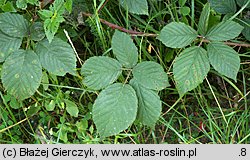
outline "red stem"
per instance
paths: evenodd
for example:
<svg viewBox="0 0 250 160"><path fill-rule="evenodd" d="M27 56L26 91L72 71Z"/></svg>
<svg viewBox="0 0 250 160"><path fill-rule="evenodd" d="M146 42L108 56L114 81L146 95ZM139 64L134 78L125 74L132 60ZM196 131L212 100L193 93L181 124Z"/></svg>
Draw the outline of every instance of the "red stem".
<svg viewBox="0 0 250 160"><path fill-rule="evenodd" d="M125 29L125 28L109 22L105 20L100 18L100 22L101 22L109 27L113 29L117 29L121 31L129 34L133 36L138 36L155 37L159 35L152 33L148 33L140 32L132 30ZM243 47L250 48L250 44L246 43L240 43L228 42L224 42L226 45L233 46ZM82 12L81 13L81 14L88 17L93 16L93 14ZM209 43L210 41L206 39L205 40L202 36L198 36L198 37L203 39L202 42Z"/></svg>

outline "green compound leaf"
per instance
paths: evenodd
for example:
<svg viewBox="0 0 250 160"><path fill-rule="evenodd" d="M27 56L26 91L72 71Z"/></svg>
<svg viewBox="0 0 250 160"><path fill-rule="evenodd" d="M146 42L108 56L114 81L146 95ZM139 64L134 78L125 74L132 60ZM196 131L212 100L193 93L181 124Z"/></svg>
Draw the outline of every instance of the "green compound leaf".
<svg viewBox="0 0 250 160"><path fill-rule="evenodd" d="M206 36L206 38L212 41L226 41L232 39L233 39L239 35L243 29L245 27L243 27L239 24L233 21L227 20L229 21L220 22L220 23L209 30Z"/></svg>
<svg viewBox="0 0 250 160"><path fill-rule="evenodd" d="M187 46L188 45L189 45L197 38L198 34L194 29L187 25L183 23L179 22L172 22L164 27L161 31L159 36L156 38L158 39L165 45L168 47L175 48L182 48Z"/></svg>
<svg viewBox="0 0 250 160"><path fill-rule="evenodd" d="M22 39L21 38L17 38L9 36L0 31L0 62L3 62L7 57L11 53L20 48L22 41Z"/></svg>
<svg viewBox="0 0 250 160"><path fill-rule="evenodd" d="M203 82L203 81L210 69L209 59L208 59L206 50L200 47L195 46L186 49L177 57L175 62L173 66L173 70L174 78L176 82L178 92L179 92L180 96L182 96L187 92L192 90L198 86L199 84Z"/></svg>
<svg viewBox="0 0 250 160"><path fill-rule="evenodd" d="M3 65L2 72L2 82L5 89L11 94L17 98L21 100L23 100L33 95L40 84L42 76L42 68L38 57L34 52L30 50L27 51L19 49L21 50L18 50L13 53L8 57Z"/></svg>
<svg viewBox="0 0 250 160"><path fill-rule="evenodd" d="M201 35L205 36L208 28L208 24L210 15L210 7L209 3L208 3L204 5L202 12L200 16L199 22L198 25L198 31Z"/></svg>
<svg viewBox="0 0 250 160"><path fill-rule="evenodd" d="M64 99L64 101L66 105L66 110L70 115L74 117L78 117L79 110L76 104L73 102L67 99Z"/></svg>
<svg viewBox="0 0 250 160"><path fill-rule="evenodd" d="M128 12L136 14L141 15L148 15L148 5L147 0L119 0L120 4L124 9L130 11Z"/></svg>
<svg viewBox="0 0 250 160"><path fill-rule="evenodd" d="M105 137L117 134L122 131L126 129L132 124L136 117L138 105L138 102L135 91L131 86L127 84L116 83L109 86L101 92L95 101L93 107L93 119L99 133L100 133L101 137Z"/></svg>
<svg viewBox="0 0 250 160"><path fill-rule="evenodd" d="M104 88L116 81L121 74L122 72L122 65L116 60L115 59L103 56L98 56L100 57L92 57L87 60L82 67L81 72L81 73L84 77L83 83L89 88L95 90L99 90Z"/></svg>
<svg viewBox="0 0 250 160"><path fill-rule="evenodd" d="M112 41L112 46L113 52L116 57L121 64L128 68L132 68L133 67L137 64L138 58L138 53L137 49L130 36L122 32L116 30L113 36Z"/></svg>
<svg viewBox="0 0 250 160"><path fill-rule="evenodd" d="M6 13L1 13L0 16L0 30L6 34L13 37L17 37L22 38L27 36L28 34L28 22L22 15L10 13L8 12Z"/></svg>
<svg viewBox="0 0 250 160"><path fill-rule="evenodd" d="M232 48L226 45L221 42L211 42L213 43L209 43L208 48L207 46L209 58L211 64L214 68L217 71L221 74L233 79L233 80L237 81L236 77L240 67L240 58L237 52Z"/></svg>
<svg viewBox="0 0 250 160"><path fill-rule="evenodd" d="M36 52L38 55L41 63L43 67L53 74L60 76L64 76L67 72L73 75L76 75L76 59L74 51L68 43L58 38L54 38L52 42L50 44L46 39L42 41L39 42L36 47Z"/></svg>
<svg viewBox="0 0 250 160"><path fill-rule="evenodd" d="M210 3L212 8L217 12L224 14L231 13L235 13L236 11L236 5L235 0L209 0Z"/></svg>
<svg viewBox="0 0 250 160"><path fill-rule="evenodd" d="M132 71L134 78L139 84L146 88L154 90L161 90L169 86L168 77L166 72L164 72L164 70L161 65L155 62L149 61L144 61L146 62L142 62L135 66L133 70Z"/></svg>
<svg viewBox="0 0 250 160"><path fill-rule="evenodd" d="M137 119L142 122L142 124L152 127L156 126L155 125L155 124L159 118L162 108L162 104L160 98L157 93L157 92L146 88L142 86L134 79L133 78L130 82L131 86L132 85L136 92L138 99L138 108Z"/></svg>

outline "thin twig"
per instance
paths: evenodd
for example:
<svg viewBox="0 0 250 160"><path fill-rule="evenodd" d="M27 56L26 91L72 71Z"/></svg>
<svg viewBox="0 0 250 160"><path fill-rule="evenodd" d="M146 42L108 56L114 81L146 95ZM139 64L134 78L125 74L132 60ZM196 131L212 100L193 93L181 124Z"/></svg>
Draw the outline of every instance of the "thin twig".
<svg viewBox="0 0 250 160"><path fill-rule="evenodd" d="M80 64L83 65L83 64L79 56L78 55L78 54L70 38L67 31L64 29L64 32L71 45L76 56Z"/></svg>
<svg viewBox="0 0 250 160"><path fill-rule="evenodd" d="M125 80L124 84L126 84L131 74L132 70L130 70Z"/></svg>
<svg viewBox="0 0 250 160"><path fill-rule="evenodd" d="M250 93L250 91L245 94L247 95L245 95L238 100L238 103L243 99L247 97Z"/></svg>
<svg viewBox="0 0 250 160"><path fill-rule="evenodd" d="M0 130L0 134L1 133L16 126L20 124L21 123L22 123L27 120L29 119L27 118L24 119L12 125Z"/></svg>
<svg viewBox="0 0 250 160"><path fill-rule="evenodd" d="M105 20L100 18L100 22L101 22L109 27L113 29L117 29L123 32L131 34L133 36L143 36L152 37L156 37L157 35L158 34L148 33L140 32L132 30L125 29L125 28L109 22ZM82 12L81 11L82 15L89 17L94 15L93 14Z"/></svg>
<svg viewBox="0 0 250 160"><path fill-rule="evenodd" d="M198 47L200 47L204 41L204 38L202 38L200 42Z"/></svg>

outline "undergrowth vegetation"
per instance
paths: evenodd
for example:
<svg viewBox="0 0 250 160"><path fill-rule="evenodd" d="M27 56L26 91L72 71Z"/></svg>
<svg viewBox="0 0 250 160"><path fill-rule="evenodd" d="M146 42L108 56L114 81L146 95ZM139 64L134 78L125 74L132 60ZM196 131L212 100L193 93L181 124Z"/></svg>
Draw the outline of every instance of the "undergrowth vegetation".
<svg viewBox="0 0 250 160"><path fill-rule="evenodd" d="M40 144L73 143L77 144L122 143L180 143L191 144L208 143L221 144L250 143L250 4L250 0L118 0L0 0L0 68L1 72L0 93L0 143L36 143Z"/></svg>

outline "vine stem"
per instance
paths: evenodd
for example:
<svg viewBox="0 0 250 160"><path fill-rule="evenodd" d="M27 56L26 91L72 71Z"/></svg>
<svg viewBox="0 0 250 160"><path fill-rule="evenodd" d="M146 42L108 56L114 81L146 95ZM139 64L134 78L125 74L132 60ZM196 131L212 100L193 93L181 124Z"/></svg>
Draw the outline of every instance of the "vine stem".
<svg viewBox="0 0 250 160"><path fill-rule="evenodd" d="M149 33L139 32L137 31L125 29L124 27L117 25L100 18L100 22L106 25L112 29L116 29L129 34L132 36L136 36L151 37L157 37L158 35L159 34ZM240 43L228 42L224 42L226 45L233 46L243 47L250 48L250 44L246 43ZM84 16L89 17L93 16L93 14L84 12L79 12ZM199 35L198 38L202 38L202 42L207 43L211 42L210 41L206 39L202 36Z"/></svg>
<svg viewBox="0 0 250 160"><path fill-rule="evenodd" d="M244 47L249 48L250 46L250 44L246 43L241 43L227 42L223 42L227 45L232 46ZM197 37L202 38L202 41L206 43L209 43L210 41L206 39L205 40L203 36L199 36Z"/></svg>
<svg viewBox="0 0 250 160"><path fill-rule="evenodd" d="M158 34L148 33L140 32L132 30L125 29L125 28L112 23L100 18L100 22L101 22L106 25L112 29L117 29L123 32L128 33L133 36L141 36L156 37L157 35ZM82 12L81 13L82 15L88 17L93 16L93 14Z"/></svg>

